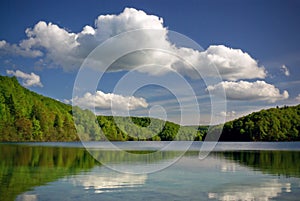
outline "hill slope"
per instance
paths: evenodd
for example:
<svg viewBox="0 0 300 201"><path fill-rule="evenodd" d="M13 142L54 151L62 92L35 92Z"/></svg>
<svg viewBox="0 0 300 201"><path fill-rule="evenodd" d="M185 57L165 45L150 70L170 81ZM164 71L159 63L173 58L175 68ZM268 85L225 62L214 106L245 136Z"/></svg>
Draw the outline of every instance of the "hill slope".
<svg viewBox="0 0 300 201"><path fill-rule="evenodd" d="M100 116L96 117L91 111L74 108L73 112L71 106L33 92L21 86L15 77L11 77L0 76L0 141L74 141L79 140L79 136L83 140L106 140L115 141L138 140L195 140L193 139L201 140L205 130L198 130L197 127L181 127L177 124L171 122L167 122L157 119L145 117L118 117ZM74 123L73 114L74 113L76 128Z"/></svg>
<svg viewBox="0 0 300 201"><path fill-rule="evenodd" d="M115 141L138 140L202 140L207 132L208 126L180 126L174 123L157 119L145 117L122 117L100 116L96 117L91 111L75 108L72 112L72 106L60 102L33 92L21 86L15 77L11 77L0 76L0 141L74 141L79 140L79 136L83 140L106 140ZM225 123L222 135L220 141L300 141L300 105L291 107L274 108L253 113L244 117ZM75 117L76 129L72 113L76 113Z"/></svg>
<svg viewBox="0 0 300 201"><path fill-rule="evenodd" d="M71 112L73 108L69 105L67 105L60 102L33 92L21 86L15 77L10 78L8 77L0 76L0 141L70 141L77 140L76 130L73 121Z"/></svg>
<svg viewBox="0 0 300 201"><path fill-rule="evenodd" d="M295 106L285 106L281 108L274 108L266 110L262 110L229 122L225 123L222 134L220 140L223 141L300 141L300 105Z"/></svg>

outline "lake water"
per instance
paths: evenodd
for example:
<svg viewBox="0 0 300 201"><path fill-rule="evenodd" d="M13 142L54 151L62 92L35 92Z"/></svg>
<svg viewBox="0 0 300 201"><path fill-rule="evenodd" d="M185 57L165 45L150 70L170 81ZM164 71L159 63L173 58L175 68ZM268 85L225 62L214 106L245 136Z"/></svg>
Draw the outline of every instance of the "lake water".
<svg viewBox="0 0 300 201"><path fill-rule="evenodd" d="M115 201L120 200L218 200L299 200L300 194L300 143L218 143L213 152L203 159L199 159L199 151L203 144L195 141L190 147L188 152L183 151L185 146L184 142L176 142L170 149L162 150L170 142L134 142L116 143L102 142L100 143L84 143L86 150L81 143L38 143L0 144L0 201L7 201L20 200L27 201L45 200L64 201L111 200ZM145 174L149 169L158 168L150 174ZM129 170L136 174L123 173Z"/></svg>

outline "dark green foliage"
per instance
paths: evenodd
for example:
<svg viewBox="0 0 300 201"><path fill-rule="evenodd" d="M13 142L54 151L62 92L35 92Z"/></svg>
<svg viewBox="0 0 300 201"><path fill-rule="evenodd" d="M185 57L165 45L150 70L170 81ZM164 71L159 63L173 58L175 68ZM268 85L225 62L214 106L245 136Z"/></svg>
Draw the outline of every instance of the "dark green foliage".
<svg viewBox="0 0 300 201"><path fill-rule="evenodd" d="M244 151L242 152L226 152L214 153L217 155L221 155L221 158L226 157L224 158L236 161L241 164L261 171L268 174L292 176L300 177L300 151Z"/></svg>
<svg viewBox="0 0 300 201"><path fill-rule="evenodd" d="M203 141L205 137L207 134L209 127L210 126L198 126L197 129L197 133L195 137L194 138L195 141Z"/></svg>
<svg viewBox="0 0 300 201"><path fill-rule="evenodd" d="M37 94L26 89L20 85L15 77L10 78L8 77L0 76L0 141L71 141L78 140L71 113L72 107L55 100Z"/></svg>
<svg viewBox="0 0 300 201"><path fill-rule="evenodd" d="M152 141L156 141L187 140L201 140L206 130L203 128L209 128L206 126L200 127L204 130L199 130L197 126L181 126L177 124L170 122L152 118L146 117L122 117L102 116L98 116L97 118L102 131L107 139L111 141L146 141L144 140Z"/></svg>
<svg viewBox="0 0 300 201"><path fill-rule="evenodd" d="M82 141L88 141L103 140L105 139L103 134L102 133L97 121L97 118L91 111L87 110L81 110L80 108L76 107L74 107L73 110L73 114L76 125L76 127L78 135Z"/></svg>
<svg viewBox="0 0 300 201"><path fill-rule="evenodd" d="M105 135L108 140L116 141L139 141L150 140L161 141L158 135L164 123L165 122L160 120L146 117L124 117L102 116L98 116L98 121L102 131Z"/></svg>
<svg viewBox="0 0 300 201"><path fill-rule="evenodd" d="M127 137L126 133L119 128L120 124L124 125L122 123L118 123L118 126L116 121L115 120L113 116L98 116L97 119L102 132L104 133L106 139L110 141L124 141L129 140ZM122 118L118 118L120 122L121 119Z"/></svg>
<svg viewBox="0 0 300 201"><path fill-rule="evenodd" d="M175 123L167 122L157 119L146 117L123 117L101 116L96 117L91 111L78 108L67 105L55 100L40 95L30 91L21 86L15 77L10 78L8 77L0 76L0 141L75 141L80 139L86 141L94 141L105 140L116 141L139 140L151 140L155 141L166 140L191 140L196 139L201 141L203 133L198 131L196 127L181 127Z"/></svg>
<svg viewBox="0 0 300 201"><path fill-rule="evenodd" d="M281 108L274 108L253 113L244 117L225 123L222 135L220 139L222 141L300 141L300 105L297 106L285 106Z"/></svg>
<svg viewBox="0 0 300 201"><path fill-rule="evenodd" d="M0 76L0 141L69 141L84 140L103 140L118 141L141 140L165 141L174 140L203 140L208 131L208 126L180 126L174 123L157 119L146 117L118 117L100 116L96 117L91 111L74 108L60 102L40 95L30 91L21 86L15 77L10 78L8 77ZM254 113L236 120L225 123L220 140L223 141L300 141L300 105L291 107L275 108ZM76 129L74 122L76 122Z"/></svg>
<svg viewBox="0 0 300 201"><path fill-rule="evenodd" d="M159 137L164 141L170 141L174 140L178 132L180 126L171 122L169 122L167 121L164 126L162 130L159 134Z"/></svg>
<svg viewBox="0 0 300 201"><path fill-rule="evenodd" d="M0 182L1 186L0 191L0 201L11 201L16 200L17 195L32 189L34 187L43 185L49 182L51 182L68 175L72 175L92 168L96 165L100 165L85 149L77 148L51 147L25 146L12 144L0 144Z"/></svg>
<svg viewBox="0 0 300 201"><path fill-rule="evenodd" d="M137 125L143 127L148 127L150 124L151 123L151 119L148 117L131 117L132 122Z"/></svg>

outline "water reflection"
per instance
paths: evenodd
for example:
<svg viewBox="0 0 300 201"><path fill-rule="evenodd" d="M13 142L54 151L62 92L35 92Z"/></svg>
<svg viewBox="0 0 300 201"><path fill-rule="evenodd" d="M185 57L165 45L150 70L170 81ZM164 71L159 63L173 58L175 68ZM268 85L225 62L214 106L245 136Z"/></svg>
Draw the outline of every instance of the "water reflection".
<svg viewBox="0 0 300 201"><path fill-rule="evenodd" d="M109 168L121 173L140 174L145 174L149 173L156 172L169 166L173 164L179 156L183 154L181 151L140 151L142 150L134 151L128 151L108 150L110 151L104 150L94 149L89 151L96 159ZM151 154L148 153L151 152Z"/></svg>
<svg viewBox="0 0 300 201"><path fill-rule="evenodd" d="M35 194L23 194L19 196L16 198L16 201L38 201L38 196Z"/></svg>
<svg viewBox="0 0 300 201"><path fill-rule="evenodd" d="M95 159L83 148L40 146L33 146L13 144L0 144L0 201L11 201L16 199L21 200L33 200L38 198L34 195L22 194L22 196L16 196L37 186L41 186L67 176L76 175L85 171L89 171L96 166L102 165ZM133 172L142 168L151 168L151 165L155 167L160 162L165 162L169 159L173 158L177 153L172 151L155 154L146 160L141 160L139 154L143 154L143 151L132 154L128 157L124 152L99 150L95 150L102 161L118 161L115 165L119 167L118 169L130 170ZM96 177L92 174L85 183L83 177L76 178L73 182L83 181L82 185L86 187L88 183L96 183L90 187L94 188L96 192L102 192L105 185L109 189L116 188L119 184L124 186L131 187L143 184L146 178L146 175L136 176L121 175L115 176L102 176ZM107 182L110 178L111 182Z"/></svg>
<svg viewBox="0 0 300 201"><path fill-rule="evenodd" d="M282 192L291 192L291 183L282 183L277 179L271 179L271 180L253 185L250 185L246 183L242 184L232 185L228 185L222 189L221 188L221 192L212 192L208 193L208 198L212 199L216 199L222 201L227 201L231 200L238 201L245 201L252 200L263 201L267 201L271 199L271 198L275 198L279 196Z"/></svg>
<svg viewBox="0 0 300 201"><path fill-rule="evenodd" d="M73 175L83 171L87 171L99 163L87 153L84 149L76 148L50 147L25 146L10 144L0 144L0 201L10 201L15 200L16 196L21 193L30 189L35 186L39 186L49 182L54 181L67 175ZM25 200L32 199L36 196L25 196Z"/></svg>
<svg viewBox="0 0 300 201"><path fill-rule="evenodd" d="M225 158L254 169L269 174L279 175L300 177L300 151L240 151L238 152L223 152L215 153L215 155L219 155L221 158Z"/></svg>
<svg viewBox="0 0 300 201"><path fill-rule="evenodd" d="M76 186L81 186L86 190L91 190L95 193L117 192L123 189L129 190L127 189L132 188L134 188L142 186L146 182L147 178L147 175L143 175L121 174L117 174L113 172L109 172L111 173L103 174L95 174L73 176L67 180Z"/></svg>
<svg viewBox="0 0 300 201"><path fill-rule="evenodd" d="M101 165L82 148L74 148L27 146L11 144L5 145L0 143L0 201L10 201L65 200L77 201L82 200L181 200L282 200L288 195L290 200L298 199L300 193L300 152L278 151L260 151L214 152L207 158L199 161L198 152L189 152L174 165L155 174L145 174L137 175L117 173ZM97 157L101 157L101 160L108 161L114 160L119 169L123 167L134 170L143 166L156 165L172 159L176 153L172 152L162 152L154 157L147 160L141 160L138 154L146 153L137 151L129 158L125 153L114 151L98 150Z"/></svg>

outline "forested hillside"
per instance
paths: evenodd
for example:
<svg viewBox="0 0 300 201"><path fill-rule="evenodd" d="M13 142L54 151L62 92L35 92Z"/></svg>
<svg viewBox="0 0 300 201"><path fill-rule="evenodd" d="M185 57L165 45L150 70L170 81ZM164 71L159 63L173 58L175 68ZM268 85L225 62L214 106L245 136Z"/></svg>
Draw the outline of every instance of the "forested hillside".
<svg viewBox="0 0 300 201"><path fill-rule="evenodd" d="M119 141L155 141L188 140L201 140L208 128L208 126L201 126L200 129L196 126L180 126L172 122L162 120L153 118L145 117L127 117L99 116L98 115L96 119L94 115L91 111L86 110L82 110L75 107L73 111L77 129L79 135L81 140L86 141L96 141L100 140Z"/></svg>
<svg viewBox="0 0 300 201"><path fill-rule="evenodd" d="M108 140L112 141L145 140L162 141L179 140L203 140L208 130L208 126L183 126L167 121L146 117L122 117L100 116L96 117L91 111L78 108L72 110L72 106L60 102L33 92L21 86L15 77L10 78L8 77L0 76L0 141L72 141L81 140ZM297 106L286 106L282 108L275 108L253 113L244 117L225 123L220 141L300 141L300 105ZM220 124L213 129L221 128ZM76 124L75 128L74 120Z"/></svg>
<svg viewBox="0 0 300 201"><path fill-rule="evenodd" d="M72 117L72 107L55 100L40 95L30 91L20 85L15 77L10 78L8 77L0 76L0 141L71 141L78 140Z"/></svg>
<svg viewBox="0 0 300 201"><path fill-rule="evenodd" d="M177 124L171 122L167 122L157 119L145 117L120 117L100 116L96 117L90 110L82 110L76 107L72 112L72 106L60 102L33 92L21 86L15 77L11 77L0 76L0 141L59 141L94 140L126 141L129 140L163 140L167 141L172 140L201 140L206 128L198 131L198 127L181 127ZM73 119L73 113L75 114ZM74 120L76 124L75 128Z"/></svg>
<svg viewBox="0 0 300 201"><path fill-rule="evenodd" d="M206 128L206 130L201 130L196 126L180 126L172 122L166 121L166 122L158 119L146 117L120 117L102 116L98 116L98 121L102 131L104 132L109 139L120 139L128 141L141 141L145 140L158 141L186 140L202 140L202 136L203 137L208 127L206 126L200 128ZM108 135L112 133L115 135Z"/></svg>
<svg viewBox="0 0 300 201"><path fill-rule="evenodd" d="M244 117L225 123L222 134L220 140L223 141L300 141L300 105L297 106L285 106L281 108L278 107L253 113Z"/></svg>

